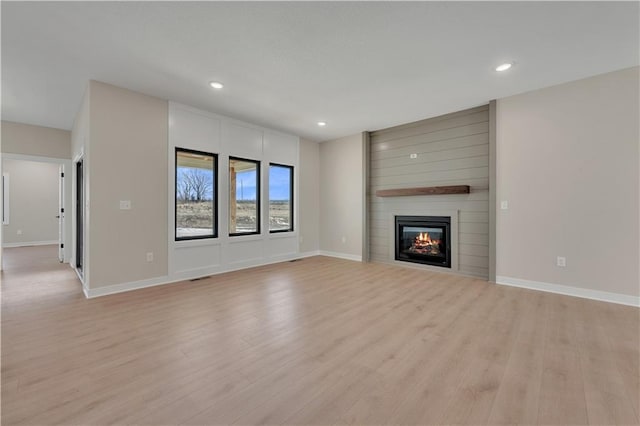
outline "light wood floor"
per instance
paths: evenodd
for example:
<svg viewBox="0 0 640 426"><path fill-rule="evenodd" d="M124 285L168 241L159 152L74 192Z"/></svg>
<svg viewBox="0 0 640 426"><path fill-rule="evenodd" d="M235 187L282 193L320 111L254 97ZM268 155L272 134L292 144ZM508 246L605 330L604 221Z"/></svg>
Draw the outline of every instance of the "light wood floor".
<svg viewBox="0 0 640 426"><path fill-rule="evenodd" d="M55 247L4 250L6 270L2 276L2 424L303 424L638 424L640 392L639 345L640 317L636 308L493 285L480 280L396 267L317 257L226 274L204 279L89 300L85 300L72 270L55 260Z"/></svg>

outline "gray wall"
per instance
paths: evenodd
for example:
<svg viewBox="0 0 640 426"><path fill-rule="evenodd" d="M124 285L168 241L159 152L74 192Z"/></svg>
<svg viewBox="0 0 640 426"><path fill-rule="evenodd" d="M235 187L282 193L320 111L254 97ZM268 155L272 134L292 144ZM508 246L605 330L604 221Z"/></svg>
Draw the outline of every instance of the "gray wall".
<svg viewBox="0 0 640 426"><path fill-rule="evenodd" d="M87 270L90 288L167 276L168 168L168 102L163 100L91 80L89 98L89 135L90 145L87 187L90 219L88 233L92 237L87 242L91 269ZM131 200L131 210L119 210L119 200ZM146 262L146 252L154 252L154 262Z"/></svg>
<svg viewBox="0 0 640 426"><path fill-rule="evenodd" d="M320 168L319 153L320 145L316 142L300 139L299 151L300 155L299 180L299 240L300 238L299 251L302 253L311 253L319 250L319 219L320 201L319 197L320 185Z"/></svg>
<svg viewBox="0 0 640 426"><path fill-rule="evenodd" d="M66 130L57 129L12 122L2 121L1 137L2 139L2 152L7 153L56 158L67 159L71 158L71 133Z"/></svg>
<svg viewBox="0 0 640 426"><path fill-rule="evenodd" d="M525 280L536 286L551 284L632 296L640 296L639 245L639 115L639 67L627 69L501 99L497 102L497 202L508 201L509 210L497 210L497 273L499 282L510 284ZM556 262L558 256L566 257L566 267L557 267Z"/></svg>
<svg viewBox="0 0 640 426"><path fill-rule="evenodd" d="M58 244L58 219L54 216L58 215L59 194L59 165L54 163L38 162L3 159L3 173L9 174L9 195L10 217L8 225L3 225L3 246L17 246L47 243Z"/></svg>
<svg viewBox="0 0 640 426"><path fill-rule="evenodd" d="M320 152L320 250L330 254L357 260L362 260L362 226L364 202L363 198L363 133L321 143L319 148Z"/></svg>
<svg viewBox="0 0 640 426"><path fill-rule="evenodd" d="M458 272L484 278L489 277L489 105L475 108L371 133L370 152L369 222L370 256L371 261L391 262L390 249L394 243L393 232L389 218L397 211L425 212L428 216L430 211L459 211ZM404 188L445 185L471 185L471 194L398 197L375 197L375 191L381 189ZM418 158L409 158L414 152Z"/></svg>

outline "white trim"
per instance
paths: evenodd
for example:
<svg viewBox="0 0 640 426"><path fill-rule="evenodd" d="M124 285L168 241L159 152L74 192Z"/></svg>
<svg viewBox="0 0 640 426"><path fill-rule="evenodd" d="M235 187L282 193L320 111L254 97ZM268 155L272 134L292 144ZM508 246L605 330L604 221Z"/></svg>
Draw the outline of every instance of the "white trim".
<svg viewBox="0 0 640 426"><path fill-rule="evenodd" d="M239 270L243 270L273 264L293 261L305 257L315 256L319 254L318 252L307 252L302 255L296 254L287 257L279 256L270 260L249 266L244 265L222 269L218 266L198 268L177 273L172 277L164 276L132 282L123 283L90 289L83 285L83 291L86 298L92 298L152 287L185 281L208 276L222 274Z"/></svg>
<svg viewBox="0 0 640 426"><path fill-rule="evenodd" d="M362 256L336 252L320 250L319 255L349 260L355 261L362 262Z"/></svg>
<svg viewBox="0 0 640 426"><path fill-rule="evenodd" d="M170 280L168 276L163 276L154 278L106 286L91 289L83 286L84 293L87 298L92 298L134 290L149 287L167 284L174 282L183 281L180 279Z"/></svg>
<svg viewBox="0 0 640 426"><path fill-rule="evenodd" d="M619 304L637 307L640 307L640 297L615 293L562 285L542 282L533 281L516 278L501 276L496 276L496 284L522 288L541 291L577 297Z"/></svg>
<svg viewBox="0 0 640 426"><path fill-rule="evenodd" d="M7 243L3 243L2 246L4 248L10 248L23 247L34 246L53 245L57 245L59 244L58 240L53 240L49 241L37 241L23 242Z"/></svg>
<svg viewBox="0 0 640 426"><path fill-rule="evenodd" d="M204 238L200 239L180 240L174 241L174 246L176 249L185 248L207 246L220 246L221 244L219 238Z"/></svg>
<svg viewBox="0 0 640 426"><path fill-rule="evenodd" d="M314 250L316 251L302 252L301 252L297 254L297 258L300 259L309 257L318 256L320 255L320 251L318 250Z"/></svg>
<svg viewBox="0 0 640 426"><path fill-rule="evenodd" d="M10 174L3 171L2 176L2 188L3 192L2 199L2 225L10 225Z"/></svg>
<svg viewBox="0 0 640 426"><path fill-rule="evenodd" d="M85 280L81 273L80 272L76 267L74 263L72 264L71 262L69 263L71 267L75 272L83 286L83 291L85 292L85 296L87 292L86 289L86 285Z"/></svg>
<svg viewBox="0 0 640 426"><path fill-rule="evenodd" d="M298 234L297 236L297 231L293 231L271 232L267 231L267 239L270 240L276 239L291 238L296 238L297 240Z"/></svg>

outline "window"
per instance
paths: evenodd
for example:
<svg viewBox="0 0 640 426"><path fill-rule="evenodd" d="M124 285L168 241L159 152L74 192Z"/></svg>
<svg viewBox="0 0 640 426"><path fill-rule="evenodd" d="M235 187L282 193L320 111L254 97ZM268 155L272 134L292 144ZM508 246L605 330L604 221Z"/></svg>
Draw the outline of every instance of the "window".
<svg viewBox="0 0 640 426"><path fill-rule="evenodd" d="M180 148L176 148L175 205L175 240L184 240L217 237L217 155L209 153L190 150Z"/></svg>
<svg viewBox="0 0 640 426"><path fill-rule="evenodd" d="M229 235L233 235L260 234L260 187L259 183L260 173L260 163L256 161L230 157L229 162L229 182L230 186L229 197Z"/></svg>
<svg viewBox="0 0 640 426"><path fill-rule="evenodd" d="M284 232L293 231L293 167L271 163L269 169L269 228L270 232Z"/></svg>

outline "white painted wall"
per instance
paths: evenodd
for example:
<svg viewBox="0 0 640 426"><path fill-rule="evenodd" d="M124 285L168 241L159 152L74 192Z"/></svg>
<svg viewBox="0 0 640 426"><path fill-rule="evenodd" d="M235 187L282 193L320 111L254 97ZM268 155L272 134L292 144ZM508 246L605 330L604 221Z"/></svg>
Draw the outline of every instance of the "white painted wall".
<svg viewBox="0 0 640 426"><path fill-rule="evenodd" d="M168 163L169 174L168 185L169 279L174 280L190 278L296 258L299 251L300 203L299 138L254 125L170 102ZM175 164L175 147L191 149L218 154L218 238L186 241L174 241L175 212L174 208L175 190L174 184ZM228 221L229 200L228 185L229 156L258 160L261 164L261 231L260 235L229 236ZM294 166L294 232L270 234L268 230L268 166L270 162ZM312 162L312 154L304 157ZM305 229L314 227L305 223ZM305 210L308 205L305 197Z"/></svg>
<svg viewBox="0 0 640 426"><path fill-rule="evenodd" d="M358 260L362 260L362 237L364 210L363 172L364 162L363 147L364 141L362 133L321 143L320 148L320 250L326 254Z"/></svg>
<svg viewBox="0 0 640 426"><path fill-rule="evenodd" d="M54 216L58 214L59 193L58 182L59 165L54 163L14 160L4 158L3 163L3 172L9 175L10 186L9 193L10 219L8 225L3 225L3 247L12 247L58 243L58 219Z"/></svg>
<svg viewBox="0 0 640 426"><path fill-rule="evenodd" d="M497 100L497 282L561 290L564 285L572 293L632 303L640 297L639 200L639 68L635 67ZM566 268L556 266L556 256L566 257ZM500 210L500 203L508 200L508 210Z"/></svg>
<svg viewBox="0 0 640 426"><path fill-rule="evenodd" d="M318 251L320 246L319 240L320 188L320 163L319 154L320 144L312 141L300 139L299 195L299 238L300 242L299 247L301 253L306 254L314 253Z"/></svg>

